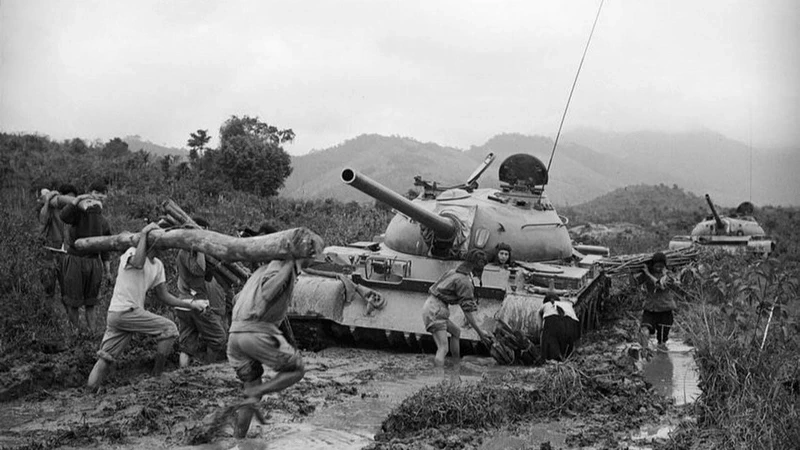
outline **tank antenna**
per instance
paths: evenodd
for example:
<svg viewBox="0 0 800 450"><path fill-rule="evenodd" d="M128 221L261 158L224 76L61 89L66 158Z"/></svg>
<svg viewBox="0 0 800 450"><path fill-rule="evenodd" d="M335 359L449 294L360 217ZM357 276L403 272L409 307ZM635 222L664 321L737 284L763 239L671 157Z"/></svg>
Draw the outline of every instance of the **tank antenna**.
<svg viewBox="0 0 800 450"><path fill-rule="evenodd" d="M565 119L569 106L572 97L576 86L581 69L583 64L600 14L604 1L605 0L601 0L593 25L578 68L576 74L566 105L558 130L556 137L554 141L554 146L549 159L547 167L548 174L549 173L553 158L555 152Z"/></svg>

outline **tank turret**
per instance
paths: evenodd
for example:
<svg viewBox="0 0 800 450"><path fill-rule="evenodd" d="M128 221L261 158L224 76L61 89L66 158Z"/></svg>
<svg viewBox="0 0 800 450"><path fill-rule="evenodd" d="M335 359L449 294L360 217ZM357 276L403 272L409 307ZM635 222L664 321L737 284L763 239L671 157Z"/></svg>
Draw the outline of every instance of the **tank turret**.
<svg viewBox="0 0 800 450"><path fill-rule="evenodd" d="M713 233L718 235L727 234L727 230L726 225L718 214L710 197L709 194L705 194L705 199L708 205L715 223L716 227Z"/></svg>
<svg viewBox="0 0 800 450"><path fill-rule="evenodd" d="M705 248L725 251L732 254L753 254L763 257L767 256L775 249L775 242L767 236L764 230L752 215L754 208L750 202L745 202L739 205L733 216L720 215L708 194L705 194L705 199L709 207L711 215L696 225L689 236L676 236L670 241L669 248L675 250L695 245L699 245Z"/></svg>
<svg viewBox="0 0 800 450"><path fill-rule="evenodd" d="M386 246L401 253L447 259L460 259L469 249L476 248L491 251L501 242L511 246L517 259L534 262L560 260L571 256L573 250L565 222L556 212L542 190L547 181L547 171L542 162L531 155L519 154L507 158L500 167L500 179L503 184L497 189L478 189L477 179L494 159L491 153L463 185L440 187L437 183L426 182L417 177L416 184L425 189L415 200L409 200L350 168L344 169L341 176L343 182L388 205L399 212L386 229L384 240Z"/></svg>

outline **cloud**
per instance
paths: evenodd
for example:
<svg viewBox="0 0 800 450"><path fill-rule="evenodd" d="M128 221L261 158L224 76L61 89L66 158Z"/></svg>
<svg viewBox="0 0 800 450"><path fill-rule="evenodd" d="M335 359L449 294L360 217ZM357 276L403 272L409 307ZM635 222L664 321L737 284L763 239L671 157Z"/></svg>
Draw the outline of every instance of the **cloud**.
<svg viewBox="0 0 800 450"><path fill-rule="evenodd" d="M6 0L0 4L0 76L0 123L3 131L35 131L59 138L103 138L137 134L158 143L183 147L190 132L203 127L213 135L230 115L249 115L297 132L297 142L287 148L293 154L329 147L362 133L398 134L466 149L504 131L555 135L599 2L584 0L572 2L457 2L345 1L341 2L85 1ZM605 2L567 117L566 127L590 126L619 131L705 127L756 145L798 145L800 111L798 38L800 5L788 0L761 3L721 0L698 2Z"/></svg>

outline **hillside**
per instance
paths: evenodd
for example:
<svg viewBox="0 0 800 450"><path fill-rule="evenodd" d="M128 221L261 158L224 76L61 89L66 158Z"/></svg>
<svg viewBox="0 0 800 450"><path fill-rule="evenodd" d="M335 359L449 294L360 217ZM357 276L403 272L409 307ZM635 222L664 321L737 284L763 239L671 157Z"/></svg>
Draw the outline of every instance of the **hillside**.
<svg viewBox="0 0 800 450"><path fill-rule="evenodd" d="M518 134L505 134L494 137L481 146L474 146L467 151L430 143L422 143L410 138L373 135L362 135L332 148L292 158L293 171L280 195L290 198L334 198L344 201L369 201L368 197L342 184L339 178L343 167L350 167L376 180L400 194L414 188L413 179L417 174L429 181L437 181L441 184L454 184L463 182L483 160L488 153L494 153L497 158L480 180L481 187L498 186L497 174L501 163L508 156L518 153L529 153L547 163L553 144L551 139L539 136L526 136ZM548 195L555 204L574 204L584 202L603 192L627 185L642 182L651 174L635 168L616 158L599 154L586 147L570 144L560 146L552 167Z"/></svg>
<svg viewBox="0 0 800 450"><path fill-rule="evenodd" d="M611 133L583 129L564 134L553 159L547 193L555 205L577 205L619 188L636 184L678 186L701 195L709 192L716 203L732 207L747 199L758 205L797 205L800 179L792 174L800 164L800 151L753 151L752 194L750 179L750 149L745 145L708 130L685 133L642 132L634 133ZM534 155L547 164L553 147L553 139L546 137L508 133L494 136L485 143L465 150L420 142L408 137L362 135L331 148L292 158L294 170L280 196L292 198L335 198L345 201L370 201L365 196L342 185L339 179L342 168L349 167L377 180L399 193L404 193L413 187L413 177L417 175L446 184L462 182L491 151L497 155L497 159L480 181L481 187L497 186L497 170L505 157L522 152Z"/></svg>
<svg viewBox="0 0 800 450"><path fill-rule="evenodd" d="M140 150L143 150L155 156L164 156L168 155L181 156L188 156L188 152L186 150L162 146L143 139L141 136L136 135L132 135L121 139L128 144L128 147L131 152L136 152Z"/></svg>
<svg viewBox="0 0 800 450"><path fill-rule="evenodd" d="M800 180L794 175L800 164L800 149L778 149L772 150L752 149L747 145L709 130L701 130L679 133L644 131L628 133L614 133L582 128L565 133L563 140L587 146L604 155L613 155L636 167L659 167L661 171L652 173L645 184L676 184L691 191L710 194L716 203L733 206L748 199L758 205L797 205L800 201L796 195L800 190Z"/></svg>
<svg viewBox="0 0 800 450"><path fill-rule="evenodd" d="M676 226L680 228L690 228L708 214L707 205L704 198L675 186L670 187L663 185L635 185L617 189L583 204L559 209L560 213L570 217L570 224L593 223L626 222L644 226Z"/></svg>

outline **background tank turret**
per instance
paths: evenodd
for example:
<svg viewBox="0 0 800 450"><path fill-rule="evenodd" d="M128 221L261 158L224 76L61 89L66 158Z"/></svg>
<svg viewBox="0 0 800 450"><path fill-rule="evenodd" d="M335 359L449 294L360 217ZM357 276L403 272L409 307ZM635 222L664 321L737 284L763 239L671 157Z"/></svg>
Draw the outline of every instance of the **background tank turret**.
<svg viewBox="0 0 800 450"><path fill-rule="evenodd" d="M766 233L753 216L754 206L749 202L743 202L730 217L719 214L709 195L705 193L705 198L711 214L693 228L690 236L677 236L672 239L669 245L669 249L678 249L696 245L702 246L710 249L723 251L734 254L753 254L763 257L768 256L774 249L775 243Z"/></svg>
<svg viewBox="0 0 800 450"><path fill-rule="evenodd" d="M585 328L596 322L596 306L608 285L597 264L601 255L584 255L573 248L566 226L566 219L558 215L544 192L548 179L547 169L538 158L527 154L516 154L506 159L499 168L500 187L479 189L478 178L495 160L491 153L463 184L447 187L415 177L415 185L423 189L415 199L409 200L352 168L344 168L340 176L344 183L392 207L397 212L383 234L372 241L325 249L326 263L313 268L298 279L289 316L295 321L326 321L331 328L324 329L341 338L354 338L376 346L400 345L433 350L434 345L422 322L421 311L429 287L446 271L460 264L469 249L483 249L492 258L499 243L511 245L514 265L488 264L480 278L475 281L480 310L474 315L483 329L491 332L503 324L537 342L540 328L539 312L545 292L552 291L574 302ZM474 330L469 328L459 308L451 308L452 319L462 327L462 345L469 349L486 351ZM358 289L346 287L347 282L377 290L384 299L379 306L352 293Z"/></svg>

